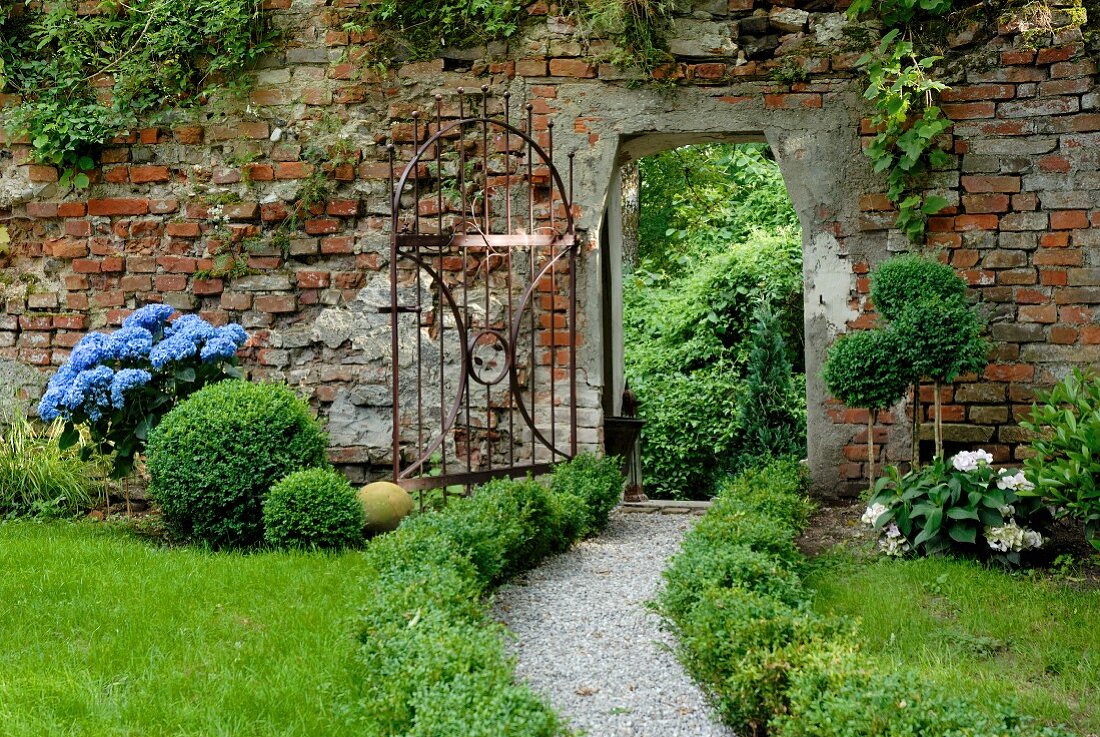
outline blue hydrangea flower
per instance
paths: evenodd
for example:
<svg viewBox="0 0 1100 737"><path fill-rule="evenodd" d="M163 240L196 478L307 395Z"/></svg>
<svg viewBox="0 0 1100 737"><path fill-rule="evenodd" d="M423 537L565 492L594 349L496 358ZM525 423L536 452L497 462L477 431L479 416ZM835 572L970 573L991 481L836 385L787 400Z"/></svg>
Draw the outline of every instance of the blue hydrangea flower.
<svg viewBox="0 0 1100 737"><path fill-rule="evenodd" d="M154 303L145 306L132 313L123 323L123 328L136 327L142 328L152 333L162 328L175 309L167 305Z"/></svg>
<svg viewBox="0 0 1100 737"><path fill-rule="evenodd" d="M183 338L197 344L208 339L214 335L215 329L212 325L198 315L188 314L179 318L165 328L165 338Z"/></svg>
<svg viewBox="0 0 1100 737"><path fill-rule="evenodd" d="M242 326L236 323L231 323L216 329L216 335L230 340L236 344L238 348L248 341L248 335Z"/></svg>
<svg viewBox="0 0 1100 737"><path fill-rule="evenodd" d="M114 343L114 353L119 360L135 360L147 357L153 345L153 335L149 330L143 327L131 326L125 326L110 335Z"/></svg>
<svg viewBox="0 0 1100 737"><path fill-rule="evenodd" d="M216 335L206 342L200 353L201 359L205 362L209 362L215 360L227 360L235 356L239 346L233 341L223 337Z"/></svg>
<svg viewBox="0 0 1100 737"><path fill-rule="evenodd" d="M125 407L125 394L135 387L144 386L152 380L152 376L148 371L137 369L122 369L114 375L111 385L111 404L116 410Z"/></svg>
<svg viewBox="0 0 1100 737"><path fill-rule="evenodd" d="M103 408L111 407L111 389L114 377L114 371L108 367L100 365L79 372L68 387L62 399L62 406L71 413L81 410L93 423L103 417Z"/></svg>
<svg viewBox="0 0 1100 737"><path fill-rule="evenodd" d="M60 417L64 416L61 407L61 403L65 393L65 389L61 385L56 385L52 379L38 405L38 413L41 420L48 423L52 422Z"/></svg>
<svg viewBox="0 0 1100 737"><path fill-rule="evenodd" d="M117 344L107 334L95 332L86 335L74 348L70 356L69 366L74 374L91 368L99 364L109 362L116 359Z"/></svg>
<svg viewBox="0 0 1100 737"><path fill-rule="evenodd" d="M154 368L161 369L170 363L182 360L194 356L198 349L196 342L191 340L187 334L174 333L153 347L149 355L149 361Z"/></svg>

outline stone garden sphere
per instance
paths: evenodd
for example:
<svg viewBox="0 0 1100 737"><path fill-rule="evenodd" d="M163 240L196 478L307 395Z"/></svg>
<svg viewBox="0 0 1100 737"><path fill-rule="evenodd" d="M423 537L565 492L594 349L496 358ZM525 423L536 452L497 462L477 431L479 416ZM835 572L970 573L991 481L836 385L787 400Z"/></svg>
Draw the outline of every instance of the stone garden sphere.
<svg viewBox="0 0 1100 737"><path fill-rule="evenodd" d="M414 504L411 495L399 486L391 482L381 481L363 486L356 494L364 512L365 522L364 530L370 535L396 530L400 523L413 509Z"/></svg>

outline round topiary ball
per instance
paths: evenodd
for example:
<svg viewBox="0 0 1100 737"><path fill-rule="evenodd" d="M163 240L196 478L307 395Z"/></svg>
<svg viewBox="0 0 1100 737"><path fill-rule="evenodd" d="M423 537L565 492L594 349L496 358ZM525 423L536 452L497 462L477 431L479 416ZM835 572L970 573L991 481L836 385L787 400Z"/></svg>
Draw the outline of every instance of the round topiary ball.
<svg viewBox="0 0 1100 737"><path fill-rule="evenodd" d="M177 537L207 543L215 547L248 546L261 542L263 535L262 500L274 483L297 470L327 465L325 435L306 402L284 385L226 381L203 388L173 409L150 435L148 447L149 492L160 505L167 528Z"/></svg>
<svg viewBox="0 0 1100 737"><path fill-rule="evenodd" d="M414 505L411 495L399 486L391 482L379 481L362 487L357 494L365 518L364 529L370 535L394 530L407 515L412 512Z"/></svg>
<svg viewBox="0 0 1100 737"><path fill-rule="evenodd" d="M340 549L357 545L363 538L364 514L355 491L343 475L332 469L313 468L293 473L274 485L263 502L264 535L267 542L279 547Z"/></svg>

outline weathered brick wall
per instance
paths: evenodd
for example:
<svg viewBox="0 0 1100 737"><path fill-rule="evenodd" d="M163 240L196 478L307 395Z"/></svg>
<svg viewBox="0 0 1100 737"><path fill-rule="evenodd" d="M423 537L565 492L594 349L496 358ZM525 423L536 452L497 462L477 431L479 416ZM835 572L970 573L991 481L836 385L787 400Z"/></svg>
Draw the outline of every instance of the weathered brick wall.
<svg viewBox="0 0 1100 737"><path fill-rule="evenodd" d="M679 60L658 71L663 86L637 85L637 74L598 61L608 42L584 37L543 3L533 3L523 35L511 43L383 69L364 62L363 39L343 30L344 2L268 0L275 24L286 30L287 45L255 71L250 100L198 112L172 113L105 148L88 192L61 191L54 169L28 163L25 142L7 141L0 160L0 220L12 242L0 251L0 380L34 396L26 365L49 371L87 330L116 327L129 311L151 300L202 313L213 321L239 320L254 334L243 360L254 376L282 379L302 388L329 419L335 460L370 476L386 462L389 408L380 398L389 378L388 331L365 306L388 281L387 140L397 143L399 161L410 156L412 112L434 110L434 94L446 94L445 114L456 115L455 88L510 90L515 104L532 103L536 133L545 139L548 122L556 121L561 150L576 150L578 223L587 237L579 278L583 310L581 363L585 443L598 440L601 365L598 227L612 174L634 140L653 135L767 139L776 151L803 225L806 255L811 464L817 489L824 494L852 491L866 472L864 415L827 400L818 373L823 353L838 331L871 324L867 274L874 264L907 244L889 227L894 217L858 146L870 133L854 67L868 33L826 3L789 7L751 0L697 0L672 29L672 48ZM952 206L931 221L929 241L969 280L989 320L995 351L985 372L943 389L947 442L986 447L1003 463L1019 458L1022 435L1015 423L1039 386L1049 384L1075 365L1096 363L1100 334L1095 305L1100 304L1100 167L1096 67L1079 27L1057 11L1046 35L1018 22L992 22L987 14L958 26L943 42L950 55L944 108L956 124L943 145L953 155L951 165L931 176L928 188L949 198ZM270 240L318 171L334 188L324 204L315 206L281 245ZM251 273L235 278L199 278L226 243L257 237L267 239L244 256ZM900 405L879 427L880 461L907 461L910 434Z"/></svg>

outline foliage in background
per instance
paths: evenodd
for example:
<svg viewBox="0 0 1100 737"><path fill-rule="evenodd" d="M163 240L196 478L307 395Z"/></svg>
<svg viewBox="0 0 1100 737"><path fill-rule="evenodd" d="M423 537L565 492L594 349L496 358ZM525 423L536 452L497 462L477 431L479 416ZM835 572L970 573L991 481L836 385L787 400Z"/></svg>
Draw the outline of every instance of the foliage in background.
<svg viewBox="0 0 1100 737"><path fill-rule="evenodd" d="M169 104L200 102L239 84L239 74L272 46L273 37L267 28L260 0L103 0L97 13L80 13L89 3L63 0L54 3L17 7L15 12L0 16L0 57L3 91L24 97L20 105L5 111L5 125L10 135L29 137L34 161L63 168L62 184L87 187L97 148L135 127L141 116Z"/></svg>
<svg viewBox="0 0 1100 737"><path fill-rule="evenodd" d="M1035 485L1034 493L1067 515L1084 523L1086 533L1093 545L1100 549L1100 376L1076 371L1061 381L1050 392L1039 394L1028 418L1020 425L1036 435L1029 446L1034 454L1025 461L1028 477Z"/></svg>
<svg viewBox="0 0 1100 737"><path fill-rule="evenodd" d="M108 466L98 455L85 460L80 453L82 443L63 449L59 442L64 423L54 422L44 428L37 427L20 412L16 412L13 421L6 426L0 426L0 516L9 514L47 516L77 515L89 511L105 493Z"/></svg>
<svg viewBox="0 0 1100 737"><path fill-rule="evenodd" d="M738 412L752 351L753 305L763 303L777 313L789 316L796 304L799 320L784 321L792 330L780 339L801 355L801 252L784 236L759 236L751 243L731 245L723 252L700 258L695 269L680 277L663 279L635 276L624 291L624 305L627 381L639 400L639 414L647 422L643 430L643 461L646 492L658 497L703 499L711 496L715 479L748 455L744 446ZM804 395L784 396L791 404L779 414L796 417L805 412Z"/></svg>
<svg viewBox="0 0 1100 737"><path fill-rule="evenodd" d="M950 462L940 457L918 470L903 474L895 467L888 468L886 476L876 484L863 520L882 532L878 547L888 555L900 556L910 552L926 556L951 552L985 558L990 557L1009 564L1019 565L1022 553L1040 548L1045 540L1033 527L1044 517L1050 518L1037 498L1025 496L1031 487L1022 472L1007 469L997 470L991 466L992 456L980 450L956 454Z"/></svg>
<svg viewBox="0 0 1100 737"><path fill-rule="evenodd" d="M263 540L262 502L273 484L293 472L307 468L327 466L327 439L307 403L286 386L233 380L211 385L196 393L172 410L150 435L148 459L151 497L161 505L165 524L174 536L218 547L252 546Z"/></svg>
<svg viewBox="0 0 1100 737"><path fill-rule="evenodd" d="M169 323L175 309L167 305L151 304L132 313L113 334L89 333L75 346L68 360L51 378L38 407L39 417L48 422L60 419L66 424L60 442L63 448L78 442L80 428L87 428L93 443L84 446L84 457L95 452L111 459L114 477L125 477L132 469L137 455L144 451L149 434L172 408L192 393L211 383L242 376L235 356L248 337L241 325L233 324L215 327L197 315L185 315Z"/></svg>
<svg viewBox="0 0 1100 737"><path fill-rule="evenodd" d="M778 168L763 144L727 145L712 144L669 151L641 160L640 267L624 279L624 319L627 381L639 400L639 415L646 421L642 441L645 489L651 496L700 499L711 497L716 479L753 461L760 428L738 410L748 410L754 399L745 395L753 349L754 311L761 306L773 313L780 332L768 341L782 340L787 355L796 358L790 390L768 398L774 415L788 427L806 412L802 382L803 332L801 243L798 222ZM774 367L764 365L776 356L774 343L762 353L755 370L762 375ZM777 447L787 443L775 438Z"/></svg>
<svg viewBox="0 0 1100 737"><path fill-rule="evenodd" d="M614 47L608 58L611 63L624 68L636 67L649 74L661 65L674 59L667 49L667 33L676 5L675 0L565 0L564 5L567 13L578 19L582 34L610 39Z"/></svg>
<svg viewBox="0 0 1100 737"><path fill-rule="evenodd" d="M988 706L965 695L931 686L905 669L875 669L862 654L851 620L813 613L801 580L802 558L793 541L806 519L802 472L797 461L781 461L743 475L725 487L710 510L685 539L682 552L673 558L665 574L667 584L657 604L679 640L679 654L688 671L700 683L722 720L740 734L779 737L987 737L1068 737L1063 730L1038 726L1009 707Z"/></svg>
<svg viewBox="0 0 1100 737"><path fill-rule="evenodd" d="M352 30L363 31L368 28L381 32L384 44L391 54L397 51L411 59L427 59L436 57L450 49L462 49L509 38L518 30L524 7L518 0L380 0L364 0L360 7L363 15L350 21L347 27Z"/></svg>
<svg viewBox="0 0 1100 737"><path fill-rule="evenodd" d="M640 194L639 251L643 270L676 276L691 271L701 256L715 255L734 243L743 243L761 232L785 235L794 247L799 247L799 223L780 171L766 144L705 144L668 150L640 160L641 189Z"/></svg>
<svg viewBox="0 0 1100 737"><path fill-rule="evenodd" d="M872 124L877 133L864 153L872 160L875 173L886 172L887 196L898 209L896 226L913 242L923 240L928 215L936 214L950 203L940 196L922 194L923 179L929 170L947 163L949 156L937 147L937 138L950 127L950 122L933 102L935 93L948 88L929 74L940 56L921 57L916 53L908 27L916 18L943 15L951 10L951 0L857 0L849 6L848 15L852 21L871 11L882 19L888 30L876 48L862 56L856 63L867 73L868 85L864 95L873 105Z"/></svg>
<svg viewBox="0 0 1100 737"><path fill-rule="evenodd" d="M558 467L551 481L553 491L532 480L497 480L478 489L472 497L451 502L445 510L418 515L405 521L397 531L372 540L364 555L368 571L360 587L370 594L357 619L359 646L356 652L360 686L349 725L354 733L380 737L384 735L469 735L473 737L563 737L570 733L548 706L515 680L512 662L505 650L503 627L488 620L483 595L492 584L537 564L546 555L566 549L587 529L600 529L607 523L604 499L621 492L622 476L599 471L611 467L583 458Z"/></svg>
<svg viewBox="0 0 1100 737"><path fill-rule="evenodd" d="M355 491L345 477L335 470L324 468L311 468L292 473L276 483L265 497L262 505L265 542L278 547L295 547L311 549L339 549L356 546L363 541L364 513Z"/></svg>

